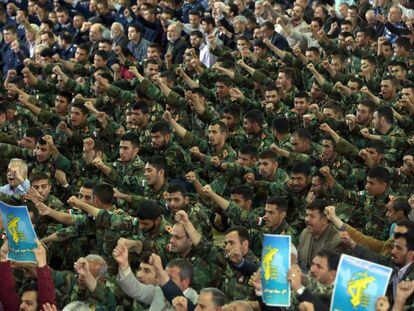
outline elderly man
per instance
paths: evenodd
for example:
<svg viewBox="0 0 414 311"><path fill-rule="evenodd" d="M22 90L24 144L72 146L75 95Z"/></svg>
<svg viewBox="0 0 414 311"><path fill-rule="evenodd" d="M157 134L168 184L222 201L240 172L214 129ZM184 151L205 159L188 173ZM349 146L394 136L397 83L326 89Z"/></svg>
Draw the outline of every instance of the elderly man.
<svg viewBox="0 0 414 311"><path fill-rule="evenodd" d="M167 31L167 38L168 42L167 49L167 54L171 54L171 63L174 64L178 64L182 63L183 59L183 55L186 49L187 49L187 45L186 43L181 36L181 28L180 28L178 23L173 23L168 26Z"/></svg>
<svg viewBox="0 0 414 311"><path fill-rule="evenodd" d="M27 180L28 167L25 161L15 158L10 160L7 171L7 178L8 184L4 185L5 186L0 187L0 193L8 195L22 195L26 194L30 187L30 183L28 179Z"/></svg>

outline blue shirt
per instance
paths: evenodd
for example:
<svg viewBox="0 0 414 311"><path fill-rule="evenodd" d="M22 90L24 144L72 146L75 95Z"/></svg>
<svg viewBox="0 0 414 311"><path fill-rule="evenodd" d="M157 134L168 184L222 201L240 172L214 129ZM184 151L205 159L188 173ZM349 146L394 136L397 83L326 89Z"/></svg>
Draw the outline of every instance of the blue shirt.
<svg viewBox="0 0 414 311"><path fill-rule="evenodd" d="M0 188L0 193L2 193L8 195L22 195L26 194L30 187L30 182L27 178L26 180L15 188L13 188L8 184L1 187Z"/></svg>

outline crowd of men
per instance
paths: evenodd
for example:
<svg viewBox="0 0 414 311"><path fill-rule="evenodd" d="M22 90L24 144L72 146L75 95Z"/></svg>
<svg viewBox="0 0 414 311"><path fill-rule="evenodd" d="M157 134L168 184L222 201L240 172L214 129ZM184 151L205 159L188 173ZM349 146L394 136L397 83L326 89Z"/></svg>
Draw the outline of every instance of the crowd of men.
<svg viewBox="0 0 414 311"><path fill-rule="evenodd" d="M338 2L327 0L236 0L230 1L208 0L4 0L0 2L1 54L0 124L0 199L7 204L27 206L38 238L34 252L37 264L8 261L9 243L4 230L8 223L0 224L0 310L152 310L328 310L341 253L349 254L394 268L386 295L376 300L377 311L414 309L414 139L414 27L414 2L403 0L369 0ZM290 308L269 307L262 301L260 262L264 233L291 235L291 267L287 277L292 289Z"/></svg>

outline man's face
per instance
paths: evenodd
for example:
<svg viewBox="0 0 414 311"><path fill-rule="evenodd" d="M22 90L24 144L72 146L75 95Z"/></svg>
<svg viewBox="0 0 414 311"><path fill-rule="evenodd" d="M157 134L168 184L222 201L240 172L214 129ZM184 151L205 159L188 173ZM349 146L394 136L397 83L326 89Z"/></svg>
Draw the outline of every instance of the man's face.
<svg viewBox="0 0 414 311"><path fill-rule="evenodd" d="M60 95L57 95L55 99L55 108L57 113L59 114L63 114L67 113L68 107L68 102L66 98Z"/></svg>
<svg viewBox="0 0 414 311"><path fill-rule="evenodd" d="M248 167L252 167L255 165L256 161L257 160L253 157L247 154L243 154L239 152L238 153L238 159L237 161L240 165Z"/></svg>
<svg viewBox="0 0 414 311"><path fill-rule="evenodd" d="M374 162L378 164L382 159L383 158L383 154L379 153L376 149L371 147L367 147L366 150Z"/></svg>
<svg viewBox="0 0 414 311"><path fill-rule="evenodd" d="M216 85L216 95L220 98L224 98L229 96L230 92L230 88L228 86L221 82L217 82Z"/></svg>
<svg viewBox="0 0 414 311"><path fill-rule="evenodd" d="M40 39L41 43L47 45L51 47L52 45L53 47L54 40L51 38L50 38L48 33L47 33L40 35Z"/></svg>
<svg viewBox="0 0 414 311"><path fill-rule="evenodd" d="M192 28L197 29L199 28L201 20L200 16L191 14L189 16L189 23Z"/></svg>
<svg viewBox="0 0 414 311"><path fill-rule="evenodd" d="M146 285L158 285L158 281L155 269L152 265L142 262L141 262L138 269L137 276L138 280L142 283Z"/></svg>
<svg viewBox="0 0 414 311"><path fill-rule="evenodd" d="M225 133L224 133L220 130L220 126L216 124L217 125L210 125L208 129L209 144L212 146L216 146L220 145L224 143L226 138Z"/></svg>
<svg viewBox="0 0 414 311"><path fill-rule="evenodd" d="M294 99L294 107L297 112L301 115L307 114L306 113L308 109L308 105L309 106L307 101L306 98L296 97Z"/></svg>
<svg viewBox="0 0 414 311"><path fill-rule="evenodd" d="M156 221L155 220L147 219L139 219L139 229L143 231L144 232L149 232L153 230L157 225Z"/></svg>
<svg viewBox="0 0 414 311"><path fill-rule="evenodd" d="M291 16L293 21L295 21L296 22L301 20L303 16L303 9L299 6L294 6L292 10Z"/></svg>
<svg viewBox="0 0 414 311"><path fill-rule="evenodd" d="M366 33L361 32L357 32L355 39L356 44L360 47L364 47L368 45L369 43L369 37L364 34Z"/></svg>
<svg viewBox="0 0 414 311"><path fill-rule="evenodd" d="M321 28L318 22L314 21L312 21L310 25L310 27L313 33L317 33Z"/></svg>
<svg viewBox="0 0 414 311"><path fill-rule="evenodd" d="M133 122L133 124L139 126L137 127L142 127L146 122L147 118L147 114L144 114L142 110L131 110L130 117L131 115L131 122Z"/></svg>
<svg viewBox="0 0 414 311"><path fill-rule="evenodd" d="M78 47L76 50L75 55L75 61L79 63L85 63L87 59L88 55L86 51Z"/></svg>
<svg viewBox="0 0 414 311"><path fill-rule="evenodd" d="M41 162L46 162L50 157L50 150L48 146L49 145L42 145L38 143L37 142L35 151L36 157L38 162L43 163Z"/></svg>
<svg viewBox="0 0 414 311"><path fill-rule="evenodd" d="M292 173L291 176L292 187L295 192L300 192L306 189L308 185L308 177L301 173Z"/></svg>
<svg viewBox="0 0 414 311"><path fill-rule="evenodd" d="M237 250L241 251L242 255L243 253L243 248L247 253L247 246L241 243L239 235L237 231L231 231L233 232L229 232L225 237L225 251L227 254L231 251L236 249Z"/></svg>
<svg viewBox="0 0 414 311"><path fill-rule="evenodd" d="M121 36L122 34L122 28L117 24L113 24L111 27L111 38L117 38Z"/></svg>
<svg viewBox="0 0 414 311"><path fill-rule="evenodd" d="M78 199L85 203L90 204L92 203L92 188L89 188L81 187L78 194Z"/></svg>
<svg viewBox="0 0 414 311"><path fill-rule="evenodd" d="M265 179L269 179L273 177L276 172L278 167L278 163L275 161L271 159L260 159L259 157L259 174Z"/></svg>
<svg viewBox="0 0 414 311"><path fill-rule="evenodd" d="M149 186L153 186L154 185L158 182L160 173L156 168L151 165L147 163L145 166L145 170L144 175L147 181L147 183Z"/></svg>
<svg viewBox="0 0 414 311"><path fill-rule="evenodd" d="M59 24L64 24L68 23L69 19L69 17L67 13L63 12L57 12L57 20Z"/></svg>
<svg viewBox="0 0 414 311"><path fill-rule="evenodd" d="M373 117L373 122L375 129L380 129L381 127L381 118L379 116L377 111L375 111Z"/></svg>
<svg viewBox="0 0 414 311"><path fill-rule="evenodd" d="M322 233L326 226L328 222L325 216L321 214L318 210L311 210L307 209L306 212L305 220L306 226L309 232L313 235L318 235Z"/></svg>
<svg viewBox="0 0 414 311"><path fill-rule="evenodd" d="M102 32L101 32L99 27L92 25L89 32L89 37L90 41L94 43L100 41L102 38Z"/></svg>
<svg viewBox="0 0 414 311"><path fill-rule="evenodd" d="M393 66L391 70L392 75L398 80L402 80L405 79L406 75L406 71L400 66Z"/></svg>
<svg viewBox="0 0 414 311"><path fill-rule="evenodd" d="M336 72L340 72L344 69L343 68L344 65L339 57L333 57L331 61L331 65Z"/></svg>
<svg viewBox="0 0 414 311"><path fill-rule="evenodd" d="M123 162L129 162L133 160L138 152L138 148L137 147L133 145L131 141L127 141L121 140L120 142L119 151L120 161Z"/></svg>
<svg viewBox="0 0 414 311"><path fill-rule="evenodd" d="M233 129L236 125L236 119L232 114L228 113L223 113L221 120L222 122L226 124L228 129Z"/></svg>
<svg viewBox="0 0 414 311"><path fill-rule="evenodd" d="M145 76L148 78L150 78L155 75L158 75L159 71L159 65L157 64L148 63L146 67L145 68Z"/></svg>
<svg viewBox="0 0 414 311"><path fill-rule="evenodd" d="M98 45L98 50L101 51L105 51L109 53L111 52L112 48L112 46L107 42L100 42Z"/></svg>
<svg viewBox="0 0 414 311"><path fill-rule="evenodd" d="M202 38L197 37L199 36L193 35L191 37L190 35L190 40L191 46L195 48L199 48L201 46L202 42Z"/></svg>
<svg viewBox="0 0 414 311"><path fill-rule="evenodd" d="M79 15L75 15L77 16L74 16L73 21L73 25L75 29L81 29L82 25L85 21L83 17Z"/></svg>
<svg viewBox="0 0 414 311"><path fill-rule="evenodd" d="M402 237L399 238L394 240L394 244L391 253L392 260L393 262L396 266L401 267L405 266L408 262L407 258L409 254L409 252L407 246L406 239Z"/></svg>
<svg viewBox="0 0 414 311"><path fill-rule="evenodd" d="M139 31L138 33L134 27L129 27L128 30L128 39L131 41L139 41L140 37Z"/></svg>
<svg viewBox="0 0 414 311"><path fill-rule="evenodd" d="M393 201L389 201L386 206L387 212L386 210L386 215L388 222L392 224L393 223L397 222L401 217L401 213L396 211L393 206Z"/></svg>
<svg viewBox="0 0 414 311"><path fill-rule="evenodd" d="M34 150L36 147L36 138L32 137L30 137L25 134L21 141L20 140L18 144L19 146L20 147Z"/></svg>
<svg viewBox="0 0 414 311"><path fill-rule="evenodd" d="M235 20L233 25L235 30L236 35L237 34L241 34L245 31L246 27L246 26L247 25L239 20Z"/></svg>
<svg viewBox="0 0 414 311"><path fill-rule="evenodd" d="M98 55L94 55L94 66L97 68L101 68L106 67L107 61L100 56Z"/></svg>
<svg viewBox="0 0 414 311"><path fill-rule="evenodd" d="M72 126L76 127L80 127L84 125L86 122L87 118L87 114L83 114L83 113L80 109L76 107L73 107L72 106L70 115L71 121Z"/></svg>
<svg viewBox="0 0 414 311"><path fill-rule="evenodd" d="M313 176L311 182L311 191L314 193L316 197L321 197L325 194L326 188L326 184L325 186L319 176Z"/></svg>
<svg viewBox="0 0 414 311"><path fill-rule="evenodd" d="M167 145L169 141L170 137L170 135L168 134L164 136L161 132L154 132L156 133L151 133L151 143L153 148L157 149L161 149Z"/></svg>
<svg viewBox="0 0 414 311"><path fill-rule="evenodd" d="M19 309L19 311L37 311L38 309L37 296L37 292L35 291L25 291L22 296L21 299L21 303Z"/></svg>
<svg viewBox="0 0 414 311"><path fill-rule="evenodd" d="M261 59L265 58L266 54L266 49L263 48L259 46L254 46L253 49L254 54L257 58L261 58Z"/></svg>
<svg viewBox="0 0 414 311"><path fill-rule="evenodd" d="M381 83L381 89L380 93L383 97L385 99L391 99L395 94L395 88L390 80L382 80Z"/></svg>
<svg viewBox="0 0 414 311"><path fill-rule="evenodd" d="M160 60L160 54L158 49L153 47L148 47L147 52L147 58L149 59L156 60L156 61Z"/></svg>
<svg viewBox="0 0 414 311"><path fill-rule="evenodd" d="M242 194L232 193L230 197L231 201L238 205L238 206L244 210L249 211L252 203L251 200L246 200L243 196Z"/></svg>
<svg viewBox="0 0 414 311"><path fill-rule="evenodd" d="M171 235L170 242L170 251L173 253L178 253L178 254L187 252L191 247L192 244L190 238L188 237L184 228L181 224L175 224L173 227L173 231Z"/></svg>
<svg viewBox="0 0 414 311"><path fill-rule="evenodd" d="M292 145L292 151L294 152L301 153L305 153L308 151L309 147L309 143L306 139L302 139L295 134L291 136L290 141Z"/></svg>
<svg viewBox="0 0 414 311"><path fill-rule="evenodd" d="M10 43L16 40L17 38L16 34L9 30L4 30L3 33L3 35L5 43L9 44Z"/></svg>
<svg viewBox="0 0 414 311"><path fill-rule="evenodd" d="M201 24L203 32L207 34L210 34L213 30L214 29L211 24L206 23L208 22L202 21Z"/></svg>
<svg viewBox="0 0 414 311"><path fill-rule="evenodd" d="M270 91L266 91L265 94L265 100L266 104L272 104L274 106L279 100L278 92L276 90L272 90Z"/></svg>
<svg viewBox="0 0 414 311"><path fill-rule="evenodd" d="M310 274L315 280L324 285L329 285L332 281L332 274L329 270L327 257L325 257L315 256L312 260L310 271Z"/></svg>
<svg viewBox="0 0 414 311"><path fill-rule="evenodd" d="M308 59L308 60L312 62L317 63L319 62L319 55L313 51L308 51L308 49L305 53L305 55Z"/></svg>
<svg viewBox="0 0 414 311"><path fill-rule="evenodd" d="M359 89L359 84L357 82L349 81L348 80L347 86L351 91L352 93L356 93Z"/></svg>
<svg viewBox="0 0 414 311"><path fill-rule="evenodd" d="M402 88L401 94L401 98L402 100L410 103L414 103L414 93L413 89L409 88Z"/></svg>
<svg viewBox="0 0 414 311"><path fill-rule="evenodd" d="M176 25L172 24L173 25L169 25L167 29L167 37L168 41L172 42L173 43L179 39L180 35L180 33Z"/></svg>
<svg viewBox="0 0 414 311"><path fill-rule="evenodd" d="M400 21L401 21L401 13L400 9L395 7L391 7L388 14L388 21L391 23L396 23Z"/></svg>
<svg viewBox="0 0 414 311"><path fill-rule="evenodd" d="M188 197L186 197L180 192L169 192L167 195L168 208L173 214L177 213L179 210L183 210L188 203Z"/></svg>
<svg viewBox="0 0 414 311"><path fill-rule="evenodd" d="M369 123L372 117L372 112L371 114L368 107L361 104L359 104L357 108L356 119L357 123L363 125Z"/></svg>
<svg viewBox="0 0 414 311"><path fill-rule="evenodd" d="M379 196L383 194L387 187L387 184L375 178L367 177L367 179L365 187L368 193L373 196Z"/></svg>
<svg viewBox="0 0 414 311"><path fill-rule="evenodd" d="M282 89L286 90L288 84L288 80L285 73L284 72L280 72L276 81L276 85L278 89Z"/></svg>
<svg viewBox="0 0 414 311"><path fill-rule="evenodd" d="M286 212L281 212L277 209L277 205L273 205L267 204L265 206L265 211L263 219L267 228L275 228L279 226L282 222L286 216Z"/></svg>
<svg viewBox="0 0 414 311"><path fill-rule="evenodd" d="M214 303L213 300L212 294L208 292L204 293L200 293L197 300L197 305L195 309L195 311L218 311L218 309Z"/></svg>
<svg viewBox="0 0 414 311"><path fill-rule="evenodd" d="M243 127L244 129L247 134L255 134L255 128L254 123L249 120L245 118L244 117L243 123Z"/></svg>
<svg viewBox="0 0 414 311"><path fill-rule="evenodd" d="M48 179L42 179L34 181L33 181L31 185L34 189L38 191L42 197L46 199L48 196L51 190L51 184L50 184Z"/></svg>
<svg viewBox="0 0 414 311"><path fill-rule="evenodd" d="M18 180L14 176L18 174L24 178L23 171L21 168L21 165L20 165L16 163L10 163L7 170L7 180L9 185L13 188L17 187L19 184Z"/></svg>
<svg viewBox="0 0 414 311"><path fill-rule="evenodd" d="M334 148L334 143L330 140L325 139L323 140L322 141L322 161L331 161L334 157L335 153Z"/></svg>

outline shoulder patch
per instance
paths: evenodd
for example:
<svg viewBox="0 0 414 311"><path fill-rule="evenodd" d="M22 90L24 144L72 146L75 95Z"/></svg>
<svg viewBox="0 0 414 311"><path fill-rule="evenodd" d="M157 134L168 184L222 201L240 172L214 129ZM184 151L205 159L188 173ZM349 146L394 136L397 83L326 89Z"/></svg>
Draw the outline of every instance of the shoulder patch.
<svg viewBox="0 0 414 311"><path fill-rule="evenodd" d="M168 196L168 192L166 190L165 192L164 190L163 195L164 200L167 200Z"/></svg>
<svg viewBox="0 0 414 311"><path fill-rule="evenodd" d="M165 228L165 232L166 231L170 234L172 234L173 230L173 227L169 225L168 224Z"/></svg>
<svg viewBox="0 0 414 311"><path fill-rule="evenodd" d="M226 150L224 150L222 154L225 159L228 155L228 151Z"/></svg>

